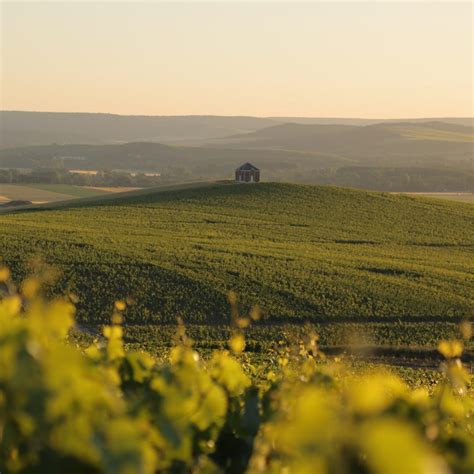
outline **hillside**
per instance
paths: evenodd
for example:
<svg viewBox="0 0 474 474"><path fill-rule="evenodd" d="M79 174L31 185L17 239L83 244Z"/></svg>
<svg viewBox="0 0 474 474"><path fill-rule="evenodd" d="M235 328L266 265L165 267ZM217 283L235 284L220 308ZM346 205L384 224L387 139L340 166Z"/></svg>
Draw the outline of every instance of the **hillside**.
<svg viewBox="0 0 474 474"><path fill-rule="evenodd" d="M206 185L201 183L194 189L166 189L89 202L69 208L0 214L0 246L5 263L12 267L17 278L27 273L27 261L36 254L61 269L62 275L54 291L71 291L79 296L79 317L93 324L107 319L114 300L131 296L135 302L126 315L128 323L148 323L173 322L178 315L193 323L220 324L228 320L227 292L232 289L240 295L243 308L259 303L267 322L342 321L361 323L365 321L448 322L471 315L474 283L471 264L474 246L474 207L465 204L328 187L269 184L246 186L227 184Z"/></svg>
<svg viewBox="0 0 474 474"><path fill-rule="evenodd" d="M63 167L67 169L113 169L158 171L164 175L178 175L182 178L223 178L230 177L237 166L247 161L257 162L266 172L266 178L270 179L289 171L293 173L308 169L351 164L350 160L322 154L288 150L253 150L225 149L197 147L171 146L148 142L136 142L117 145L50 145L0 149L0 168L52 168Z"/></svg>
<svg viewBox="0 0 474 474"><path fill-rule="evenodd" d="M194 144L215 138L251 132L275 125L291 122L306 124L326 124L367 125L377 123L388 123L392 121L350 118L264 117L218 116L132 116L98 113L69 113L13 111L0 111L0 148L22 146L58 144L113 144L137 141L146 141L168 143ZM432 118L408 120L409 123L429 122L434 120L463 125L473 126L473 118L449 118L433 119Z"/></svg>
<svg viewBox="0 0 474 474"><path fill-rule="evenodd" d="M134 141L166 141L197 140L206 139L251 131L278 123L273 120L253 117L183 116L131 116L97 113L67 113L45 112L0 111L0 121L2 128L0 139L0 147L43 145L54 143L63 144L79 143L84 144L110 144Z"/></svg>
<svg viewBox="0 0 474 474"><path fill-rule="evenodd" d="M395 123L391 122L364 126L305 124L291 123L276 125L250 133L232 136L219 141L223 147L260 148L277 148L316 152L345 157L366 165L411 166L422 165L457 165L469 167L474 149L474 132L472 126L468 126L438 122L414 123Z"/></svg>
<svg viewBox="0 0 474 474"><path fill-rule="evenodd" d="M98 135L86 144L78 137L75 144L51 144L0 148L0 169L24 169L42 172L53 170L51 175L38 182L61 184L87 184L58 180L54 170L80 169L87 170L114 170L120 173L145 171L159 173L161 183L193 180L226 179L231 177L235 168L243 162L252 162L262 170L262 180L311 184L327 184L385 191L404 192L472 192L474 188L474 136L472 123L465 125L453 122L427 121L385 122L367 125L355 125L351 123L311 123L309 118L303 123L279 123L262 119L218 117L128 117L87 114L66 114L63 125L58 126L57 133L77 122L76 131L87 134L93 131ZM155 143L160 139L172 136L161 133L172 125L177 134L183 137L194 127L201 138L191 147L192 140L174 140L180 144ZM46 118L40 120L41 129L51 127L59 120L56 114L46 114ZM219 127L221 133L240 130L238 134L218 135L211 140L210 125ZM123 132L119 139L111 140L116 125ZM137 136L147 141L121 142ZM2 131L4 137L12 137L5 124ZM142 186L124 178L128 186ZM161 131L152 136L152 127L158 127ZM33 112L30 118L37 121L37 117ZM3 176L3 182L14 182ZM135 125L128 128L129 120Z"/></svg>
<svg viewBox="0 0 474 474"><path fill-rule="evenodd" d="M18 184L8 184L0 183L0 209L5 202L23 200L30 201L34 204L59 201L61 202L79 198L84 198L97 196L101 196L117 192L122 192L130 190L130 188L93 188L63 184L36 184L32 183Z"/></svg>
<svg viewBox="0 0 474 474"><path fill-rule="evenodd" d="M465 127L447 124L437 125L442 128L392 126L387 129L383 127L354 127L343 125L306 125L288 124L261 131L258 140L251 142L246 139L237 139L223 146L201 147L173 146L149 142L136 142L117 145L49 145L0 149L0 169L32 169L42 173L48 169L53 170L48 179L56 179L55 170L79 169L90 170L146 171L159 172L164 183L191 180L228 179L239 164L249 161L261 168L263 180L316 184L330 184L385 191L429 192L471 192L474 188L474 171L472 167L472 143L457 140L470 136L461 132ZM316 150L300 150L308 144ZM296 149L277 148L279 144Z"/></svg>

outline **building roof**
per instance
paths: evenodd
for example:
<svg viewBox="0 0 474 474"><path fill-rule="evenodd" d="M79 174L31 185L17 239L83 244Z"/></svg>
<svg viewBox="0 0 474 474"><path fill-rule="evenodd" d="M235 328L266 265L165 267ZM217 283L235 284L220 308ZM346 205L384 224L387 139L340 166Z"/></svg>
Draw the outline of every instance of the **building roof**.
<svg viewBox="0 0 474 474"><path fill-rule="evenodd" d="M248 162L240 166L235 170L237 171L259 171L259 169L250 163Z"/></svg>

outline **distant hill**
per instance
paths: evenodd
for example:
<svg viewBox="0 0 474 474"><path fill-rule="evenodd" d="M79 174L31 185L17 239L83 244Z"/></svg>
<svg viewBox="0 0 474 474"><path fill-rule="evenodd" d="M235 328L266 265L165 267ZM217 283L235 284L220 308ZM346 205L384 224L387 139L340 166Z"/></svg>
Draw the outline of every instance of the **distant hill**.
<svg viewBox="0 0 474 474"><path fill-rule="evenodd" d="M437 121L420 123L400 122L386 123L358 126L343 124L311 124L289 123L274 125L254 132L227 137L231 139L255 140L257 145L269 145L263 140L272 138L274 143L286 143L293 140L301 147L305 147L309 143L314 145L320 142L311 143L311 139L315 137L319 139L324 136L330 137L327 141L330 145L334 141L343 139L342 146L352 145L356 142L360 142L364 138L372 140L372 143L389 138L410 138L429 139L440 141L448 140L472 143L474 139L474 127ZM308 143L301 142L304 138ZM432 134L429 138L426 134Z"/></svg>
<svg viewBox="0 0 474 474"><path fill-rule="evenodd" d="M61 135L63 140L77 138L77 144L51 144L0 148L0 168L46 168L151 171L160 173L164 181L174 181L230 178L236 166L248 161L261 168L263 180L321 184L332 184L388 191L432 192L472 192L474 188L474 126L436 121L423 121L387 122L368 125L296 123L275 123L275 119L262 119L247 117L127 117L98 114L69 114L15 113L5 112L10 118L7 122L21 132L22 117L38 125L37 131L45 134L41 140ZM157 143L156 137L175 137L175 144ZM134 136L152 136L148 141L121 141ZM6 141L13 139L15 135L1 128ZM197 138L194 146L188 145L193 141L190 134ZM27 131L25 137L33 137Z"/></svg>
<svg viewBox="0 0 474 474"><path fill-rule="evenodd" d="M453 125L443 124L444 129L399 126L390 128L385 126L355 127L340 125L304 125L288 124L262 130L254 143L228 144L226 148L216 146L200 147L175 146L146 142L136 142L117 145L49 145L0 149L0 168L22 168L38 170L37 176L44 174L41 170L52 169L113 170L120 172L141 171L160 172L162 182L209 179L230 179L236 167L245 162L250 162L261 168L263 180L321 184L331 184L377 190L423 192L474 192L474 170L472 166L472 143L457 140L462 133ZM278 148L275 144L284 142L294 147L306 145L309 150ZM62 183L67 181L50 181L38 178L19 182ZM0 169L0 179L7 183L10 171ZM437 139L431 139L429 134L434 134ZM340 142L342 135L347 143Z"/></svg>
<svg viewBox="0 0 474 474"><path fill-rule="evenodd" d="M215 142L217 146L238 148L287 149L324 153L355 160L362 164L398 166L417 165L437 165L444 166L452 164L469 167L474 150L474 128L462 125L439 122L413 123L405 122L394 122L364 126L307 124L290 123L277 125L250 133L235 135Z"/></svg>
<svg viewBox="0 0 474 474"><path fill-rule="evenodd" d="M354 125L360 126L384 123L406 122L409 123L423 123L437 121L451 124L462 125L470 127L474 126L474 118L470 117L447 117L403 119L376 119L354 118L326 117L268 117L271 119L281 123L286 123L317 124L331 124Z"/></svg>
<svg viewBox="0 0 474 474"><path fill-rule="evenodd" d="M437 321L441 324L472 315L473 293L472 258L474 206L464 204L329 187L266 183L250 185L201 184L134 192L129 194L91 198L72 203L70 208L53 203L46 210L0 214L0 245L4 262L11 266L17 279L27 274L29 259L37 254L61 270L61 278L53 290L62 295L66 290L79 296L79 318L90 323L108 322L114 300L131 296L135 302L124 316L127 323L152 323L174 322L179 315L191 323L227 323L228 319L227 291L237 290L243 309L258 303L269 322L338 321Z"/></svg>
<svg viewBox="0 0 474 474"><path fill-rule="evenodd" d="M290 122L305 124L328 124L361 125L390 122L391 121L345 118L318 118L274 117L260 118L256 117L218 116L131 116L97 113L66 113L44 112L0 111L0 147L5 147L58 144L112 144L136 141L146 141L195 145L216 138L256 131L269 126ZM440 120L444 122L473 126L473 118L453 118L431 119L413 119L406 122L413 123Z"/></svg>
<svg viewBox="0 0 474 474"><path fill-rule="evenodd" d="M227 135L252 131L277 123L275 120L252 117L187 116L128 116L97 113L65 113L43 112L0 111L1 132L0 147L6 147L32 145L42 145L55 143L62 144L78 143L83 144L100 144L121 143L133 141L153 141L157 142L172 141L187 141L208 139Z"/></svg>
<svg viewBox="0 0 474 474"><path fill-rule="evenodd" d="M223 178L232 176L235 168L246 161L254 162L267 171L266 179L270 178L273 172L302 169L337 166L352 164L352 161L324 154L287 150L251 150L174 146L145 142L136 142L117 145L51 145L0 149L0 168L55 168L59 167L67 169L113 169L158 171L165 175L171 173L182 173L182 178Z"/></svg>

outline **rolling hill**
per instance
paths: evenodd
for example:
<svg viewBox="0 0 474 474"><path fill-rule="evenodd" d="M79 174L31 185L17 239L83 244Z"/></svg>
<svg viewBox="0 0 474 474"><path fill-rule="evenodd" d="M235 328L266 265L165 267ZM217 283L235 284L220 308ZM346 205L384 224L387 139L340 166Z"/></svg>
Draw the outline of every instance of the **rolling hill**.
<svg viewBox="0 0 474 474"><path fill-rule="evenodd" d="M338 166L349 162L366 166L453 166L471 168L471 160L474 149L474 127L442 122L404 123L388 123L360 126L341 124L310 124L290 123L278 124L249 133L242 133L210 141L208 146L173 146L157 143L152 140L110 144L64 144L50 143L46 145L15 147L0 149L0 163L3 168L24 168L53 166L53 159L62 159L66 168L75 167L87 169L94 168L154 169L169 165L184 166L215 166L222 162L235 164L247 160L262 160L268 165L283 162L289 165L302 159L311 159L314 166ZM8 137L8 131L3 127L2 134Z"/></svg>
<svg viewBox="0 0 474 474"><path fill-rule="evenodd" d="M386 123L363 126L306 124L291 123L276 125L250 133L235 135L219 141L223 147L288 149L317 152L352 159L363 165L413 166L428 165L455 165L469 167L474 150L474 128L465 126L440 122L408 123Z"/></svg>
<svg viewBox="0 0 474 474"><path fill-rule="evenodd" d="M459 124L435 122L423 123L390 123L362 126L339 124L281 124L249 134L239 134L227 139L214 140L206 146L183 146L146 142L100 145L83 144L61 145L46 145L0 149L0 168L115 170L152 171L161 173L163 182L210 179L226 179L232 176L233 170L242 163L249 161L261 168L263 180L315 184L329 184L387 191L430 192L472 192L474 188L474 171L472 158L474 152L473 129Z"/></svg>
<svg viewBox="0 0 474 474"><path fill-rule="evenodd" d="M237 166L247 161L257 162L267 173L267 179L276 177L279 173L302 171L309 168L340 166L353 163L351 160L323 154L288 150L248 150L174 146L148 142L137 142L117 145L50 145L12 148L0 150L0 168L55 168L59 167L69 169L117 169L158 171L164 175L181 173L183 178L229 178Z"/></svg>
<svg viewBox="0 0 474 474"><path fill-rule="evenodd" d="M157 142L168 141L199 140L256 130L277 123L271 119L252 117L185 116L131 116L97 113L68 113L46 112L0 111L1 132L0 137L0 147L43 145L54 143L63 144L77 143L82 144L111 144L135 141L152 141Z"/></svg>
<svg viewBox="0 0 474 474"><path fill-rule="evenodd" d="M33 183L17 184L8 184L0 183L0 206L11 201L30 201L35 204L39 203L63 201L94 196L103 196L115 192L125 191L129 188L93 188L63 184L37 184Z"/></svg>
<svg viewBox="0 0 474 474"><path fill-rule="evenodd" d="M472 265L474 245L474 207L466 204L326 187L267 183L253 186L199 183L201 184L128 193L120 196L75 201L70 207L53 204L38 210L0 214L0 249L5 263L12 267L17 279L28 273L28 260L37 254L60 269L62 275L52 291L57 294L69 290L79 296L79 317L84 322L94 324L108 320L114 299L131 297L134 302L126 315L128 324L157 324L174 322L179 315L192 324L220 325L228 321L227 292L232 289L239 293L242 310L259 303L266 324L289 323L298 325L305 321L323 323L380 324L389 339L392 324L414 324L419 338L425 337L417 324L428 324L442 330L457 320L472 316L474 280ZM426 329L434 338L436 330Z"/></svg>
<svg viewBox="0 0 474 474"><path fill-rule="evenodd" d="M191 144L201 143L214 138L251 132L275 125L291 122L305 124L328 124L367 125L378 123L390 123L391 121L372 119L342 118L272 117L210 116L130 116L100 113L70 113L15 111L0 111L0 148L22 146L58 144L113 144L137 141L149 141L153 142ZM420 123L435 120L462 125L473 126L473 118L451 118L433 119L408 119L408 123Z"/></svg>

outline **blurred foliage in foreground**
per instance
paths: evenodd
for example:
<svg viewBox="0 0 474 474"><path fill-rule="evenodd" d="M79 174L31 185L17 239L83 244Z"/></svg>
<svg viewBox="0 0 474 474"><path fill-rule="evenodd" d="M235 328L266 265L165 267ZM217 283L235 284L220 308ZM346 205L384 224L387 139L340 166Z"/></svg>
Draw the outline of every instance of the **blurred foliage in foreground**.
<svg viewBox="0 0 474 474"><path fill-rule="evenodd" d="M441 341L439 349L446 359L442 366L443 380L431 395L423 389L411 390L395 375L383 371L356 372L336 359L329 360L319 351L316 337L310 334L295 347L283 348L276 361L278 369L256 374L261 369L246 364L244 328L259 315L255 312L248 317L239 315L234 304L232 312L233 330L227 351L216 351L210 360L202 361L181 327L168 362L159 362L142 352L124 352L121 323L126 304L116 301L111 324L103 329L103 339L82 350L67 342L68 333L74 323L74 305L66 300L44 300L39 293L36 279L26 279L18 293L9 281L8 270L0 268L0 281L4 294L0 302L0 472L103 473L117 474L166 472L189 473L394 473L471 473L474 468L474 404L471 377L459 362L464 343L460 341ZM465 338L469 337L470 325L465 325Z"/></svg>

